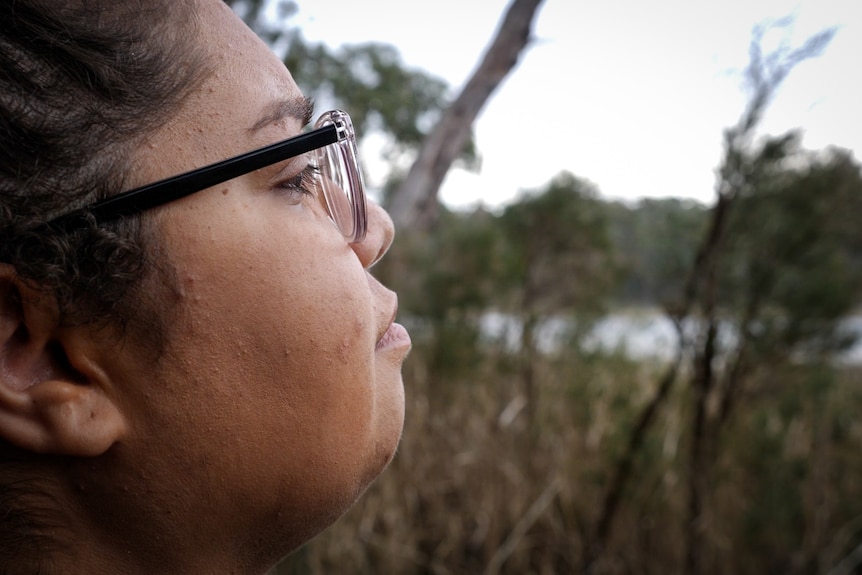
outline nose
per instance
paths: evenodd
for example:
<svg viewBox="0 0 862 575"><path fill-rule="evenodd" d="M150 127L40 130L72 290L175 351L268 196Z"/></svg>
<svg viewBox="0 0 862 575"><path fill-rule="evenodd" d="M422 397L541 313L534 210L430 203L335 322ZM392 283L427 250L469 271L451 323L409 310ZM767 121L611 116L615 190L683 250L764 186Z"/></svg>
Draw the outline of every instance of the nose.
<svg viewBox="0 0 862 575"><path fill-rule="evenodd" d="M363 267L368 268L381 259L391 245L394 237L394 224L387 212L381 207L370 201L367 204L367 214L368 224L365 238L360 242L350 244L352 248L361 261Z"/></svg>

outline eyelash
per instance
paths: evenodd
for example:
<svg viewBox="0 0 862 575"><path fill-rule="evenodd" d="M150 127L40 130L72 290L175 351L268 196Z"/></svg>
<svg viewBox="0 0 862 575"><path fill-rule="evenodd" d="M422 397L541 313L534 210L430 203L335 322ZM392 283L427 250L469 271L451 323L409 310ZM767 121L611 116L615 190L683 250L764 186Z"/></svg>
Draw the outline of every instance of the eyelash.
<svg viewBox="0 0 862 575"><path fill-rule="evenodd" d="M297 174L276 184L276 188L290 193L294 193L298 192L304 196L312 196L316 194L316 183L320 170L318 167L309 163Z"/></svg>

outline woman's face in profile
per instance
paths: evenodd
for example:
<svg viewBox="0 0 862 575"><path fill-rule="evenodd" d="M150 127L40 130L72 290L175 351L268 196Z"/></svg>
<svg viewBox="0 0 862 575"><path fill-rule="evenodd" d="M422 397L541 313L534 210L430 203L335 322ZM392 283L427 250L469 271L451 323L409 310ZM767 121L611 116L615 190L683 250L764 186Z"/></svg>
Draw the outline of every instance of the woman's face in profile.
<svg viewBox="0 0 862 575"><path fill-rule="evenodd" d="M204 538L245 531L250 541L266 529L292 534L300 544L340 515L393 457L402 430L404 398L400 370L410 339L393 321L397 297L369 275L367 268L387 250L393 235L391 219L378 207L369 205L369 230L365 241L351 246L333 225L320 198L298 192L289 184L305 164L304 158L291 159L161 207L153 216L179 287L177 320L169 327L166 351L156 366L131 361L116 364L127 371L128 436L121 448L129 461L129 484L164 502L164 512L189 517ZM142 146L133 176L137 185L167 177L299 134L303 126L300 91L277 57L219 0L201 0L198 37L208 54L212 69L206 81L187 101L180 113Z"/></svg>

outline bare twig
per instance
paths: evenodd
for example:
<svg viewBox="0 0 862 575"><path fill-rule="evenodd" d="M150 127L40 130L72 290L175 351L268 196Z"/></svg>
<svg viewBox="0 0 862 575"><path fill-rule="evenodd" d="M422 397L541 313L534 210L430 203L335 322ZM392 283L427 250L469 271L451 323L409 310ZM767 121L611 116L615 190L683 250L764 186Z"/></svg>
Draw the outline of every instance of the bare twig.
<svg viewBox="0 0 862 575"><path fill-rule="evenodd" d="M503 543L496 551L492 557L485 571L485 575L496 575L509 556L514 552L518 545L535 522L541 517L545 510L553 501L560 489L559 480L553 480L543 491L517 523Z"/></svg>
<svg viewBox="0 0 862 575"><path fill-rule="evenodd" d="M834 567L828 571L827 575L849 575L855 572L856 568L862 564L862 542L857 547L846 556Z"/></svg>

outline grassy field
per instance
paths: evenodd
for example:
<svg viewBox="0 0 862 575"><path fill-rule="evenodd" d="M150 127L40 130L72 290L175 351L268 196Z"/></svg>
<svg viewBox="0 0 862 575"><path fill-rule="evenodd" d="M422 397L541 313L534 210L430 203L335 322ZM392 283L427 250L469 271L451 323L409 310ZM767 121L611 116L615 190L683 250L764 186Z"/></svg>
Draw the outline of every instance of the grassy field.
<svg viewBox="0 0 862 575"><path fill-rule="evenodd" d="M434 376L420 344L404 367L408 402L403 442L392 465L345 517L278 566L271 574L420 574L685 573L691 413L687 388L677 384L638 452L606 545L597 550L597 526L609 483L632 432L632 426L654 390L663 366L614 355L563 354L541 357L531 370L537 389L530 406L522 390L523 371L511 359L487 352L459 375ZM809 366L790 366L769 370L748 385L745 403L726 427L713 451L702 520L705 545L702 572L716 575L758 573L852 573L857 571L833 571L862 541L862 426L857 414L862 406L862 374L857 368L835 369Z"/></svg>

